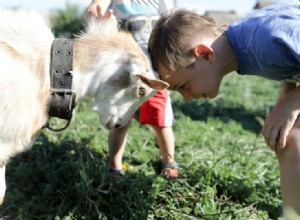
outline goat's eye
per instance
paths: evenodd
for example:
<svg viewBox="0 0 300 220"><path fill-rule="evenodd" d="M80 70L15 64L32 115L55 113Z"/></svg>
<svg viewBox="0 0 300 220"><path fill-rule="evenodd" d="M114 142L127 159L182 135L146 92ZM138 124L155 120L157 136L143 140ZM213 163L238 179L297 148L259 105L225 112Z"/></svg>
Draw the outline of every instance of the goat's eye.
<svg viewBox="0 0 300 220"><path fill-rule="evenodd" d="M138 92L139 96L139 97L143 97L145 95L146 91L146 89L142 87L139 88L139 94Z"/></svg>

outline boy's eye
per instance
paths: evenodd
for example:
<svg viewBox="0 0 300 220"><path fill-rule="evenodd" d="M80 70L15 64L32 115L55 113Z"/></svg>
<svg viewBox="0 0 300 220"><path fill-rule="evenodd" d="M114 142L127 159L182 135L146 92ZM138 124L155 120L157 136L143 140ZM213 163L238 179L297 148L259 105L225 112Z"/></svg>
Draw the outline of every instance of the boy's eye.
<svg viewBox="0 0 300 220"><path fill-rule="evenodd" d="M184 84L180 86L179 85L178 90L187 90L187 84Z"/></svg>

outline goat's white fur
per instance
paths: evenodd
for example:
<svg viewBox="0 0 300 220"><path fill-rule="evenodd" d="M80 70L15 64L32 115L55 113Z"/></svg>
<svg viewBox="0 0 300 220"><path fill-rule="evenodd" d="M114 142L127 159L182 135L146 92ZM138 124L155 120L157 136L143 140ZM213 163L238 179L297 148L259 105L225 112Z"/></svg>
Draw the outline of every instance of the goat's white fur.
<svg viewBox="0 0 300 220"><path fill-rule="evenodd" d="M50 51L54 38L51 30L45 22L41 15L31 10L10 10L0 9L0 16L0 126L0 168L0 205L3 199L5 191L5 164L14 155L31 147L34 141L49 118L47 112L50 95L50 79L49 75ZM94 98L92 108L99 114L100 122L110 130L117 125L124 126L140 104L150 97L155 89L166 89L167 84L159 80L155 80L156 76L152 72L147 58L138 45L128 33L117 31L116 19L102 20L92 19L88 25L87 30L76 38L73 62L73 89L77 96L77 101L86 96ZM147 91L140 97L139 90L142 86Z"/></svg>

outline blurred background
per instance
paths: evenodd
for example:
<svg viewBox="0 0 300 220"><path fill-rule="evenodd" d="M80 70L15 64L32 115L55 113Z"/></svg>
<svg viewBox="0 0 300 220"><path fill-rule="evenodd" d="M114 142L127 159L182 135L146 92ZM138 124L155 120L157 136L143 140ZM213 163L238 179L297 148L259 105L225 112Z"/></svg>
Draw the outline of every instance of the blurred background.
<svg viewBox="0 0 300 220"><path fill-rule="evenodd" d="M91 3L91 0L53 0L49 1L33 0L29 1L19 0L0 0L0 7L5 8L17 8L21 7L37 9L38 10L45 15L54 30L56 37L73 37L77 32L83 28L82 19L84 9ZM197 13L215 18L220 23L224 23L229 24L246 15L254 10L267 6L278 1L279 0L247 0L243 1L237 0L229 0L225 1L221 0L175 0L176 4L176 8L183 8L195 11Z"/></svg>
<svg viewBox="0 0 300 220"><path fill-rule="evenodd" d="M243 1L235 0L229 0L225 1L219 0L176 0L177 7L183 7L195 10L200 13L204 13L207 10L234 10L238 12L244 13L250 11L256 3L256 0L247 0ZM0 0L0 7L21 7L19 6L26 7L35 8L41 10L46 11L50 9L57 8L61 9L65 7L66 3L75 4L81 7L85 7L92 1L88 0L57 0L45 1L33 0L29 1L19 0ZM269 2L272 0L267 0L265 2Z"/></svg>

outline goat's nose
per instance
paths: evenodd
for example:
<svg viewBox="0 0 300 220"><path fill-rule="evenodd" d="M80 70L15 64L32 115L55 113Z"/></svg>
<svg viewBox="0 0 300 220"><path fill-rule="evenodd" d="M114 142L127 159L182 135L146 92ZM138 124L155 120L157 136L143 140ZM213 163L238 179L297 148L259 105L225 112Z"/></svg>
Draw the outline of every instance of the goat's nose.
<svg viewBox="0 0 300 220"><path fill-rule="evenodd" d="M105 123L107 129L110 130L116 127L117 126L116 121L117 123L117 117L115 115L111 115L113 116L110 116L108 120L106 121L106 125Z"/></svg>
<svg viewBox="0 0 300 220"><path fill-rule="evenodd" d="M119 128L121 125L120 124L116 124L115 127L115 128Z"/></svg>

